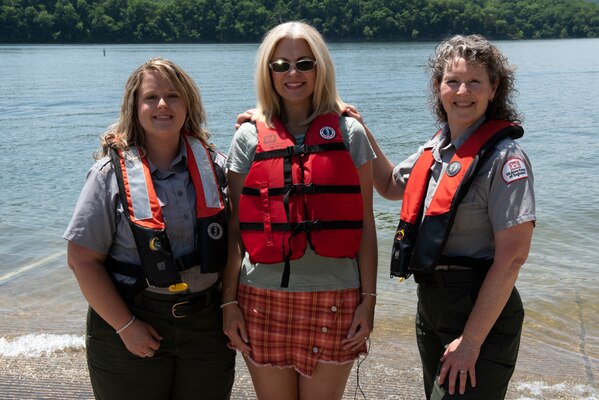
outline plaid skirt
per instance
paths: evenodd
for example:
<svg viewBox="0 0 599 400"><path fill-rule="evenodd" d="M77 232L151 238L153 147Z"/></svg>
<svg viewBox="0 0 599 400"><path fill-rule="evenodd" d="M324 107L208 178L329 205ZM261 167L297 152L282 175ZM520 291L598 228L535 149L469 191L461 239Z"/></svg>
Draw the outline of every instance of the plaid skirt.
<svg viewBox="0 0 599 400"><path fill-rule="evenodd" d="M359 289L350 289L335 291L307 292L291 292L261 289L240 284L238 292L239 305L243 311L251 347L250 360L258 365L283 368L292 367L305 376L311 376L317 362L325 362L342 364L350 362L367 352L366 343L358 351L344 350L340 341L346 337L353 319L354 312L361 299Z"/></svg>

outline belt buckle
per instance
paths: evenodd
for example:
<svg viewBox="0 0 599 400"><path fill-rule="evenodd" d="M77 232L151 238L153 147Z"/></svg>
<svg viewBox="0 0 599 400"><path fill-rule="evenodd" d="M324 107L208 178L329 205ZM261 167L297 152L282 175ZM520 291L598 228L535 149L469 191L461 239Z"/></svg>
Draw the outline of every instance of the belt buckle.
<svg viewBox="0 0 599 400"><path fill-rule="evenodd" d="M174 304L171 309L171 312L174 318L184 318L187 316L185 315L178 315L176 312L176 308L181 305L187 304L190 302L188 301L182 301L184 302L179 302Z"/></svg>

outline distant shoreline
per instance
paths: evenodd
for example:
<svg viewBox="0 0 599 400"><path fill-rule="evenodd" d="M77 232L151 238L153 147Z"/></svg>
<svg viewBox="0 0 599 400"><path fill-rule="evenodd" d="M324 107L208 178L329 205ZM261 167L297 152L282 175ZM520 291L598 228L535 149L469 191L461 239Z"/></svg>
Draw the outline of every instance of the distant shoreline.
<svg viewBox="0 0 599 400"><path fill-rule="evenodd" d="M449 2L426 2L410 0L395 3L366 0L347 2L324 0L317 2L297 2L250 0L239 2L235 0L221 0L217 2L194 0L183 2L172 0L115 3L106 1L80 0L74 3L36 4L13 2L10 7L0 8L0 18L3 22L0 32L0 40L9 43L114 43L118 42L139 43L236 43L259 42L267 31L281 21L304 21L315 26L330 43L344 40L372 42L387 41L438 41L449 35L479 33L493 39L586 38L599 36L596 20L599 16L599 6L596 1L574 0L555 0L550 2L537 0L521 0L516 3L510 2L456 0Z"/></svg>

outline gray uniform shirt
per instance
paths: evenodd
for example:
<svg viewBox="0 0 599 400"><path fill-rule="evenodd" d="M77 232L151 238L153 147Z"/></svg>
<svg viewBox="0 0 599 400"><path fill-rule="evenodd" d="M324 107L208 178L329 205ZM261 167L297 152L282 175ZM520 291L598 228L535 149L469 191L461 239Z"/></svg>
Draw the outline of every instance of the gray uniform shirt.
<svg viewBox="0 0 599 400"><path fill-rule="evenodd" d="M104 255L108 255L122 262L141 265L134 239L120 199L118 186L112 162L109 157L104 157L96 162L89 171L71 220L63 236L67 240ZM195 208L195 190L188 171L185 144L181 142L179 155L172 162L169 171L158 170L149 159L152 180L161 208L169 239L175 257L194 252L195 242L194 226L196 217ZM182 277L192 292L201 291L216 282L218 273L200 274L199 265L182 272ZM134 280L115 273L117 280L127 283L133 284ZM217 164L224 166L225 157L219 153L216 159ZM167 289L149 288L147 290L163 293L169 293Z"/></svg>
<svg viewBox="0 0 599 400"><path fill-rule="evenodd" d="M315 291L336 290L361 287L356 259L322 257L313 252L308 245L306 252L300 259L291 261L291 274L288 288L281 288L280 286L284 263L271 264L251 263L246 252L241 268L240 283L265 289L269 289L293 291ZM232 141L226 165L229 170L245 175L249 172L258 142L256 125L250 123L245 123L239 128ZM355 166L358 167L375 158L375 154L366 136L363 126L355 118L345 117L340 117L340 130ZM303 138L296 137L296 143L301 144Z"/></svg>
<svg viewBox="0 0 599 400"><path fill-rule="evenodd" d="M449 237L443 252L447 256L464 256L483 259L494 258L494 233L525 222L536 220L532 168L527 156L514 139L506 138L497 143L489 156L482 166L471 187L458 208ZM418 151L396 166L393 172L395 181L404 188L416 161L424 149L431 148L434 159L427 194L425 198L425 210L429 206L436 189L446 170L448 164L456 151L465 141L485 120L481 119L452 143L448 127L445 126L442 133L424 144Z"/></svg>

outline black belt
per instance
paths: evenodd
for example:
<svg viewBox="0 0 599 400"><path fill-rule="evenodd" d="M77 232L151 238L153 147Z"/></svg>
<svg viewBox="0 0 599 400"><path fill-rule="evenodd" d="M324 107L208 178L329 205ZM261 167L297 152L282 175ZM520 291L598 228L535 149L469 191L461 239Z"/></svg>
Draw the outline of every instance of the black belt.
<svg viewBox="0 0 599 400"><path fill-rule="evenodd" d="M205 308L210 305L220 302L221 298L220 282L201 292L184 295L168 295L144 291L137 296L133 302L135 306L147 310L169 315L175 318L183 318Z"/></svg>
<svg viewBox="0 0 599 400"><path fill-rule="evenodd" d="M481 284L484 280L488 270L484 268L479 269L457 270L435 270L432 272L427 274L413 273L415 282L421 285L428 285L442 287L454 287L475 286Z"/></svg>

